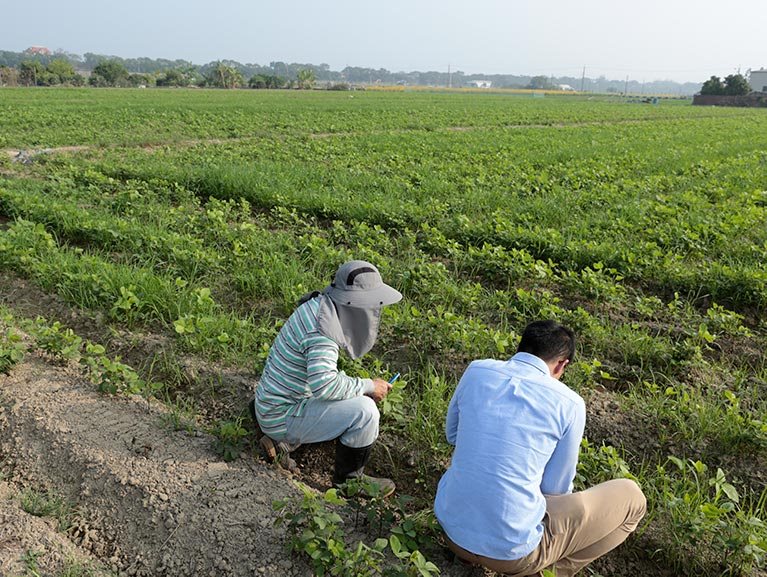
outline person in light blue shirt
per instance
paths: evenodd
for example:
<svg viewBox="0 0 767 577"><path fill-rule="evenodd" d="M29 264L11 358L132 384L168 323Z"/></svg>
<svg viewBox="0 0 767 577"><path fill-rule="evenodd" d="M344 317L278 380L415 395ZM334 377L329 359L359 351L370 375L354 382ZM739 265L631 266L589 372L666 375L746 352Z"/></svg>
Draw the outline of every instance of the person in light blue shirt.
<svg viewBox="0 0 767 577"><path fill-rule="evenodd" d="M455 449L450 466L439 483L433 510L446 535L448 544L460 559L511 576L542 575L543 569L555 569L558 577L574 576L582 567L619 545L635 529L646 511L646 501L636 482L626 479L611 480L579 493L572 493L586 413L583 398L559 381L575 353L575 336L571 330L553 321L536 321L526 326L516 354L509 361L483 360L472 362L461 379L448 408L445 436Z"/></svg>

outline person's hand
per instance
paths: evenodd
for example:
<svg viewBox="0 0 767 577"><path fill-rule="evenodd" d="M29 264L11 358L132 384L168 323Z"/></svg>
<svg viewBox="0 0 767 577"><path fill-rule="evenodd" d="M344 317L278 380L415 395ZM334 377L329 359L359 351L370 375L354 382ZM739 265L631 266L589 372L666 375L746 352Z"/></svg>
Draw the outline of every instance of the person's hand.
<svg viewBox="0 0 767 577"><path fill-rule="evenodd" d="M376 403L378 403L385 398L390 391L393 385L382 379L377 378L373 379L374 389L369 395Z"/></svg>

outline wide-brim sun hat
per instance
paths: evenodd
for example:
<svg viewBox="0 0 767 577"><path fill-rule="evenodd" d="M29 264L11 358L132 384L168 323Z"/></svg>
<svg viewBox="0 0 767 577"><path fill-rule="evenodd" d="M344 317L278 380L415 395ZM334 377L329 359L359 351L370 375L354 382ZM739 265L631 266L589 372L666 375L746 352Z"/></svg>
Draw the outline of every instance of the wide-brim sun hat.
<svg viewBox="0 0 767 577"><path fill-rule="evenodd" d="M339 267L335 275L334 280L323 292L338 304L358 308L369 308L394 304L402 299L402 295L399 291L384 283L378 269L371 263L359 260L354 260L345 263Z"/></svg>

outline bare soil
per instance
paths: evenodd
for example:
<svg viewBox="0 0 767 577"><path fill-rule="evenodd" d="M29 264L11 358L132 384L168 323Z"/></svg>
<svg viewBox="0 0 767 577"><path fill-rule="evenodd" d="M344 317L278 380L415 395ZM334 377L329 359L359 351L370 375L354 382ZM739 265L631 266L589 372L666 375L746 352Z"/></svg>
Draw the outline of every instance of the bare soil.
<svg viewBox="0 0 767 577"><path fill-rule="evenodd" d="M98 561L86 550L74 544L59 532L50 521L26 513L21 506L20 495L11 485L5 482L0 482L0 575L25 575L33 568L45 575L60 574L68 568L76 566L89 569L94 577L108 574L100 569Z"/></svg>
<svg viewBox="0 0 767 577"><path fill-rule="evenodd" d="M140 399L102 396L72 368L52 366L38 356L30 355L7 376L0 377L0 455L12 492L27 487L59 495L75 505L79 519L69 535L52 536L14 507L0 509L10 520L2 525L21 528L16 546L1 548L0 567L12 567L19 563L19 551L27 542L62 541L61 551L78 548L105 563L111 569L125 575L310 575L307 568L284 554L284 536L274 525L272 502L297 492L285 476L247 454L234 463L223 463L213 449L213 439L206 435L171 431L162 423L163 406Z"/></svg>

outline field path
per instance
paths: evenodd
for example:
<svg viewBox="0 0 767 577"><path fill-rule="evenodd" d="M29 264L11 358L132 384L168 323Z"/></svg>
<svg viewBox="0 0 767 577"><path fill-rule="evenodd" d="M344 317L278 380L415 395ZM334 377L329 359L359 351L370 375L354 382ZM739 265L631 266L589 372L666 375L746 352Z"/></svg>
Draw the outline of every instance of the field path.
<svg viewBox="0 0 767 577"><path fill-rule="evenodd" d="M58 367L31 353L6 376L0 376L0 460L10 472L9 485L50 491L76 504L80 517L70 539L119 574L181 576L254 575L306 576L310 571L284 553L284 535L273 528L274 514L270 503L297 492L287 478L247 455L233 463L223 463L212 450L212 438L206 435L172 431L162 421L163 407L139 398L110 397L98 393L74 368ZM20 548L0 547L0 568L13 566ZM22 525L22 520L7 509L0 509L4 523Z"/></svg>

